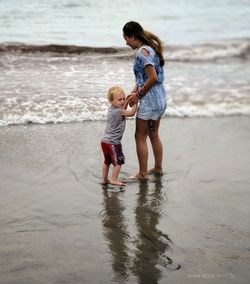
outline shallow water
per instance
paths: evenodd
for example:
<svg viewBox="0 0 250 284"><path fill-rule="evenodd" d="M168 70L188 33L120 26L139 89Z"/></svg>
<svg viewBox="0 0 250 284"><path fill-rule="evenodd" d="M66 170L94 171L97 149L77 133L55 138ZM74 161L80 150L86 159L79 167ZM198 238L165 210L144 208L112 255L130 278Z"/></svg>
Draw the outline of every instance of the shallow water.
<svg viewBox="0 0 250 284"><path fill-rule="evenodd" d="M164 55L166 59L165 74L165 85L168 95L168 109L165 115L177 117L250 115L249 95L250 91L249 41L250 35L248 26L250 17L249 1L222 0L213 2L206 0L198 2L193 0L185 1L159 1L145 0L142 6L140 1L118 1L114 3L110 0L98 1L67 0L59 1L13 1L1 0L0 5L0 126L15 124L62 122L66 123L105 119L108 104L106 98L107 89L112 85L121 85L128 95L134 86L133 64L134 52L125 47L125 42L122 36L122 26L129 20L139 21L144 27L158 35L165 45Z"/></svg>
<svg viewBox="0 0 250 284"><path fill-rule="evenodd" d="M121 85L128 95L134 86L133 62L134 53L128 49L90 49L86 51L82 48L79 55L76 49L72 54L70 46L64 46L62 53L59 46L55 47L56 51L43 51L43 47L28 46L29 51L25 50L25 46L17 45L13 51L14 46L3 47L3 51L0 55L0 84L1 90L0 99L1 103L0 110L0 126L14 124L62 122L79 122L93 120L105 120L108 104L106 97L107 89L112 85ZM168 96L168 108L165 115L183 117L202 116L250 115L250 90L249 41L244 41L225 43L221 46L212 46L172 47L166 54L167 58L165 68L165 86ZM53 46L47 49L53 50Z"/></svg>
<svg viewBox="0 0 250 284"><path fill-rule="evenodd" d="M0 141L1 193L0 274L5 284L12 283L161 283L171 282L176 283L212 282L245 284L249 276L249 224L248 220L249 210L249 117L228 117L226 118L174 119L164 118L161 125L162 137L164 142L165 156L164 163L166 172L162 178L151 176L148 182L130 182L120 191L114 186L101 187L100 182L102 156L99 141L105 125L102 121L73 124L14 126L2 128ZM126 178L137 170L137 163L133 139L134 121L128 121L123 143L127 161L122 170L121 177ZM153 157L150 153L150 164Z"/></svg>

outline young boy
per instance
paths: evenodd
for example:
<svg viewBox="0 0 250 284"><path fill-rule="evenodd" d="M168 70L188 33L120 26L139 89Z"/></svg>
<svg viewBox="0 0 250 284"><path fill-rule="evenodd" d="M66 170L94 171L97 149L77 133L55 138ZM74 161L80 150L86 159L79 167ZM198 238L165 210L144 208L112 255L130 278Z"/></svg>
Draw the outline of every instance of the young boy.
<svg viewBox="0 0 250 284"><path fill-rule="evenodd" d="M125 128L126 117L132 117L136 113L137 107L136 103L129 112L126 110L128 103L129 95L125 100L125 94L122 88L118 86L113 86L108 90L107 97L110 103L107 116L106 127L103 136L101 140L101 145L104 157L104 161L102 171L102 179L101 183L105 184L109 183L121 186L125 184L119 180L118 177L121 167L124 163L125 158L122 149L121 141ZM113 168L111 180L108 179L109 168L111 163L113 164Z"/></svg>

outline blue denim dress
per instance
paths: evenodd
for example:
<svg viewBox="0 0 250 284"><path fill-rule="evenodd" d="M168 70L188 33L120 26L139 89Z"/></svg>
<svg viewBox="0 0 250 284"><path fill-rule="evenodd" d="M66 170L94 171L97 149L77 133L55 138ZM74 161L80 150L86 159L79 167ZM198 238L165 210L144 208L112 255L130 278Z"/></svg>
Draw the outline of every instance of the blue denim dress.
<svg viewBox="0 0 250 284"><path fill-rule="evenodd" d="M136 54L134 64L134 71L136 83L139 89L142 87L147 79L147 76L144 69L147 65L151 65L155 68L157 75L157 82L151 88L140 100L138 109L137 113L137 117L143 120L156 120L160 118L164 113L166 109L167 105L166 92L163 85L164 77L164 72L162 66L160 66L160 62L158 57L154 50L149 46L144 45L139 48ZM147 50L149 54L145 56L142 52L143 48Z"/></svg>

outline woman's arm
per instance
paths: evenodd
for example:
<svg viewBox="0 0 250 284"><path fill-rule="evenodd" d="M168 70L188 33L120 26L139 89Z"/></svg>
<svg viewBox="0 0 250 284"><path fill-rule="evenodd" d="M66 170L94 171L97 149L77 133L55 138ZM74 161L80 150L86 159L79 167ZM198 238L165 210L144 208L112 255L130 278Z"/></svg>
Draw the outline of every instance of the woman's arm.
<svg viewBox="0 0 250 284"><path fill-rule="evenodd" d="M148 92L153 85L157 82L157 76L155 68L151 65L147 65L144 69L145 72L147 76L147 79L144 84L140 90L133 93L132 93L129 101L131 105L138 102L139 99Z"/></svg>
<svg viewBox="0 0 250 284"><path fill-rule="evenodd" d="M138 89L138 86L136 84L131 92L132 93L136 93Z"/></svg>
<svg viewBox="0 0 250 284"><path fill-rule="evenodd" d="M142 96L146 94L149 90L157 81L157 76L155 68L151 65L147 65L144 69L145 72L147 76L147 79L142 87L139 91L140 95Z"/></svg>

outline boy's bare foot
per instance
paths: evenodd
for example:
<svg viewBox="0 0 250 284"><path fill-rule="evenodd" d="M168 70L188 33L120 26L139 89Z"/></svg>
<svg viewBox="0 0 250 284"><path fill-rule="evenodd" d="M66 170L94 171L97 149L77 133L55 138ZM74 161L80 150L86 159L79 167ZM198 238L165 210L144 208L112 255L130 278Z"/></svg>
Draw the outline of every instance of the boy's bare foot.
<svg viewBox="0 0 250 284"><path fill-rule="evenodd" d="M129 179L134 180L147 180L148 179L147 175L143 175L138 173L139 174L134 175L129 177Z"/></svg>
<svg viewBox="0 0 250 284"><path fill-rule="evenodd" d="M110 184L114 185L123 186L126 184L117 179L111 179Z"/></svg>
<svg viewBox="0 0 250 284"><path fill-rule="evenodd" d="M148 169L148 174L149 174L163 175L163 170L161 168L155 167L153 168L149 170Z"/></svg>

